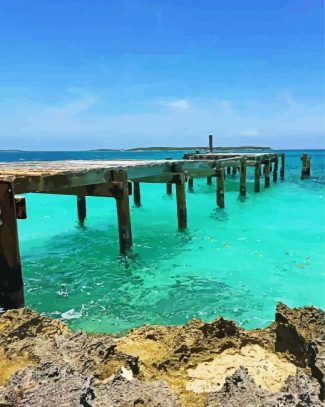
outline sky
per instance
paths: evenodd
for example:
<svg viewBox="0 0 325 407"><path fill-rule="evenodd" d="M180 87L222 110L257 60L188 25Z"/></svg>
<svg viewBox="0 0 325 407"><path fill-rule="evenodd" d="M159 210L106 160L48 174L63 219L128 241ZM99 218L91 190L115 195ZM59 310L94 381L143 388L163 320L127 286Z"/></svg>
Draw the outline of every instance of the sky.
<svg viewBox="0 0 325 407"><path fill-rule="evenodd" d="M262 145L277 148L325 148L324 11L323 0L62 0L1 0L0 15L0 149L57 150L77 150L97 148L129 148L141 146L185 146L206 145L208 134L214 134L214 144L226 146L245 145Z"/></svg>

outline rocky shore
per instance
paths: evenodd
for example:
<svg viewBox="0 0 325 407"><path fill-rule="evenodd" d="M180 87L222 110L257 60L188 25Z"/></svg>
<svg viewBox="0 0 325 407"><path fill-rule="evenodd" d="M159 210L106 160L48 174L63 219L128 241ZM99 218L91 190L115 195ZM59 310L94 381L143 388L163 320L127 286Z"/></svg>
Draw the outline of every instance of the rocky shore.
<svg viewBox="0 0 325 407"><path fill-rule="evenodd" d="M154 406L169 407L174 406L219 407L324 406L325 340L325 313L318 308L308 307L291 309L283 304L278 304L274 322L266 328L247 331L239 327L234 322L218 318L210 324L195 319L182 326L147 326L132 330L125 337L116 337L106 334L89 334L82 332L73 332L63 323L27 309L6 311L0 318L0 407L27 406L48 407L83 406L87 407L112 406Z"/></svg>

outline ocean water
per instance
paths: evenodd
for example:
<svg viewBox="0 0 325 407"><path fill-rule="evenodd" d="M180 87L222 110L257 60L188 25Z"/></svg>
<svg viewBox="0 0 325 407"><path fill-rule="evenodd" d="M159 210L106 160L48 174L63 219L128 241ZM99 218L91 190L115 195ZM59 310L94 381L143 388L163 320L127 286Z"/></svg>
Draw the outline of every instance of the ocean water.
<svg viewBox="0 0 325 407"><path fill-rule="evenodd" d="M273 320L276 302L282 301L291 306L313 305L325 308L325 188L324 165L325 155L323 150L308 151L312 158L312 176L309 180L300 181L301 151L286 151L286 173L284 182L278 181L265 191L262 177L260 194L253 193L253 169L248 169L247 199L243 202L238 200L239 179L230 177L226 179L225 209L216 208L216 185L208 186L204 178L194 180L194 193L187 193L188 231L178 232L177 225L175 195L166 197L164 184L141 184L142 208L135 208L131 200L131 211L134 247L129 257L120 257L119 250L115 201L110 198L87 198L87 218L83 226L79 225L76 214L76 198L38 194L27 194L28 219L19 221L19 232L26 302L27 306L67 322L72 328L98 332L120 332L145 324L181 324L194 317L209 321L220 315L235 320L245 328L264 327ZM183 152L0 152L0 161L34 160L90 159L182 157Z"/></svg>

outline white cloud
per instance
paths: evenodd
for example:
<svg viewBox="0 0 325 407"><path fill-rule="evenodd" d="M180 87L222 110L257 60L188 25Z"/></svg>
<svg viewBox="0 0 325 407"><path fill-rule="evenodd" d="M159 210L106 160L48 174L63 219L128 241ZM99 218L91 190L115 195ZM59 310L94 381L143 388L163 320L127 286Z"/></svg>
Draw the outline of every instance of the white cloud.
<svg viewBox="0 0 325 407"><path fill-rule="evenodd" d="M162 102L162 104L168 107L185 110L187 110L191 107L190 106L189 102L185 99L177 99L179 100L175 100L166 102Z"/></svg>

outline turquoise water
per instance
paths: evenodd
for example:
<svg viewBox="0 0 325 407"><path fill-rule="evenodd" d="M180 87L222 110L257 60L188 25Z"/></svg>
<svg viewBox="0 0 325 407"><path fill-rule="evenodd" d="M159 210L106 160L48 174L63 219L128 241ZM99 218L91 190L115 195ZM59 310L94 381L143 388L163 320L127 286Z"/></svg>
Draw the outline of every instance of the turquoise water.
<svg viewBox="0 0 325 407"><path fill-rule="evenodd" d="M134 245L132 254L128 258L119 257L115 201L109 198L87 198L87 219L83 227L76 221L76 199L72 197L27 194L28 219L19 223L19 229L26 301L28 306L56 318L61 318L73 328L104 332L118 332L145 324L180 324L194 317L209 321L220 315L233 319L246 328L266 326L273 319L276 301L282 301L292 307L311 304L325 308L324 282L325 260L325 208L324 151L308 151L312 158L312 177L308 180L300 181L300 151L286 151L286 181L277 183L265 190L262 178L260 195L253 192L253 169L248 170L248 194L245 202L238 201L238 176L226 180L225 210L215 208L215 179L212 186L208 186L205 179L195 179L195 191L187 194L188 226L187 232L178 232L177 227L175 196L165 196L165 186L161 184L141 184L142 208L131 208ZM148 158L181 157L183 152L113 153L60 153L0 153L0 161L40 159L103 158Z"/></svg>

